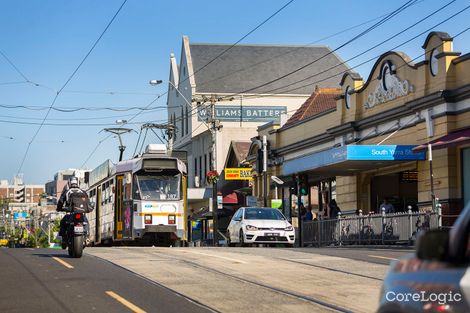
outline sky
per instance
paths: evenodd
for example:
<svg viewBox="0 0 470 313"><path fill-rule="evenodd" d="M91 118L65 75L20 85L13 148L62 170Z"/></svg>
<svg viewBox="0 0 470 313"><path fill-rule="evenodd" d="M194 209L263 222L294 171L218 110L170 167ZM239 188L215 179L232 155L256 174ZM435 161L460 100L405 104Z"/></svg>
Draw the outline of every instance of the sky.
<svg viewBox="0 0 470 313"><path fill-rule="evenodd" d="M180 61L182 35L188 35L191 43L235 43L290 1L286 0L254 0L222 1L218 0L182 1L128 0L89 56L53 102L58 92L84 58L121 5L124 0L91 1L29 0L1 0L0 5L0 50L4 56L0 55L0 179L11 180L18 173L22 174L26 184L43 184L51 180L58 169L73 168L94 168L107 159L117 162L119 155L117 138L106 138L105 127L117 127L115 120L129 119L139 111L112 111L104 108L122 108L151 106L154 110L143 113L133 119L136 124L126 125L138 131L122 136L127 147L123 158L129 158L135 150L141 122L166 122L166 96L157 97L166 91L167 85L151 86L148 82L152 79L168 80L169 74L169 56L173 52ZM345 0L318 1L306 0L295 0L243 40L240 44L306 45L317 44L328 45L332 50L341 47L336 53L345 61L399 32L448 3L446 8L416 26L348 63L352 67L372 58L372 61L353 69L366 80L375 61L381 54L391 50L402 51L413 59L422 60L422 46L429 30L448 32L453 37L470 26L470 9L436 27L432 27L469 5L467 0L443 1L419 0L395 17L358 39L341 46L407 1ZM454 51L470 53L470 30L454 39ZM100 108L100 110L82 110L71 112L51 110L43 126L38 129L52 103L54 108L71 111L75 108ZM158 139L149 133L145 143L159 143ZM399 45L416 36L417 38L395 49Z"/></svg>

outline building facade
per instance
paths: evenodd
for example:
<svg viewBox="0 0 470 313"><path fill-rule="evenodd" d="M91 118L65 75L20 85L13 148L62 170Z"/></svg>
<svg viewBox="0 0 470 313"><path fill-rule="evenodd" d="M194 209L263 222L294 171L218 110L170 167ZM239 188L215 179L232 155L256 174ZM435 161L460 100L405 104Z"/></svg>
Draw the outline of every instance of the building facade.
<svg viewBox="0 0 470 313"><path fill-rule="evenodd" d="M333 108L317 108L317 112L308 118L275 128L260 128L259 135L267 135L270 142L271 154L278 162L272 162L269 173L280 177L286 182L282 188L283 208L286 214L297 218L299 203L310 206L317 215L328 216L328 204L334 198L344 213L354 213L361 209L363 213L378 212L384 199L392 203L395 212L433 209L433 202L438 201L442 206L445 224L451 224L453 219L470 199L470 54L463 55L453 51L452 44L453 39L448 33L432 32L427 37L423 45L424 61L415 64L405 53L391 51L384 54L376 61L366 82L356 74L345 74L342 79L340 93ZM255 190L260 188L260 181L255 181ZM268 197L273 198L272 188ZM255 149L250 156L254 160Z"/></svg>
<svg viewBox="0 0 470 313"><path fill-rule="evenodd" d="M206 174L212 167L212 160L215 155L216 170L222 175L227 154L232 140L242 141L249 140L257 134L257 127L271 121L279 121L281 117L295 112L310 94L313 86L303 86L311 81L323 79L322 86L338 86L339 79L327 77L349 69L328 47L322 46L294 47L288 46L240 45L235 46L216 44L192 44L187 37L183 37L180 61L179 65L173 54L170 59L170 71L167 102L169 122L177 127L173 149L188 151L188 209L199 210L204 207L208 208L212 191L205 178ZM210 99L215 99L213 115L220 127L215 136L216 152L212 151L212 136L206 120L213 112L208 110ZM323 72L319 76L307 78L312 72ZM312 64L306 70L294 72L307 64Z"/></svg>

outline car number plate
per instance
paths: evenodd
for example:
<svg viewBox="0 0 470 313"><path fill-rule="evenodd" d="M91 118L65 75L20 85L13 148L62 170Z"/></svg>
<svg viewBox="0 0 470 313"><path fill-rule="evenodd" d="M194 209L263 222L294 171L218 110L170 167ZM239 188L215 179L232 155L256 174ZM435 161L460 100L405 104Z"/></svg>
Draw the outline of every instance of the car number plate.
<svg viewBox="0 0 470 313"><path fill-rule="evenodd" d="M74 226L74 232L77 233L82 233L83 231L83 226Z"/></svg>
<svg viewBox="0 0 470 313"><path fill-rule="evenodd" d="M279 233L265 233L265 236L279 236Z"/></svg>

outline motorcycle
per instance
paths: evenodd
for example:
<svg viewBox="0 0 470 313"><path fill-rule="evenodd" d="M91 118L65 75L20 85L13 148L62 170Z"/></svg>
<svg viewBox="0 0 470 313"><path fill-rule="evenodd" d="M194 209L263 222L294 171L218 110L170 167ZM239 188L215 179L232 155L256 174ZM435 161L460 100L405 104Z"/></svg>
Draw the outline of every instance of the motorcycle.
<svg viewBox="0 0 470 313"><path fill-rule="evenodd" d="M87 232L87 221L84 213L71 212L67 212L66 221L65 239L66 247L64 248L68 248L68 253L70 257L77 258L81 257L86 244Z"/></svg>

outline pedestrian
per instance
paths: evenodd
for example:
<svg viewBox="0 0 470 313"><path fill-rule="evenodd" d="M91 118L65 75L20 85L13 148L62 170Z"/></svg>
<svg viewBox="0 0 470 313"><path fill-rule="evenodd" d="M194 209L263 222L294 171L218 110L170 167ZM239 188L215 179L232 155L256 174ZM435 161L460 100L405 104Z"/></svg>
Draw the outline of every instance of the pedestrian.
<svg viewBox="0 0 470 313"><path fill-rule="evenodd" d="M328 217L331 219L337 219L339 214L341 211L341 210L338 206L335 200L336 199L332 199L329 204L329 210Z"/></svg>
<svg viewBox="0 0 470 313"><path fill-rule="evenodd" d="M382 212L382 209L385 209L385 212L386 214L395 213L395 211L394 206L390 203L389 202L387 198L384 198L383 202L380 207L379 211Z"/></svg>
<svg viewBox="0 0 470 313"><path fill-rule="evenodd" d="M312 208L308 205L306 209L307 211L305 215L305 216L304 220L307 221L312 221L313 219Z"/></svg>
<svg viewBox="0 0 470 313"><path fill-rule="evenodd" d="M339 214L341 211L337 204L335 199L332 199L328 205L328 215L329 221L327 221L327 230L328 238L333 246L336 242L336 234L338 233L337 228L337 221Z"/></svg>

